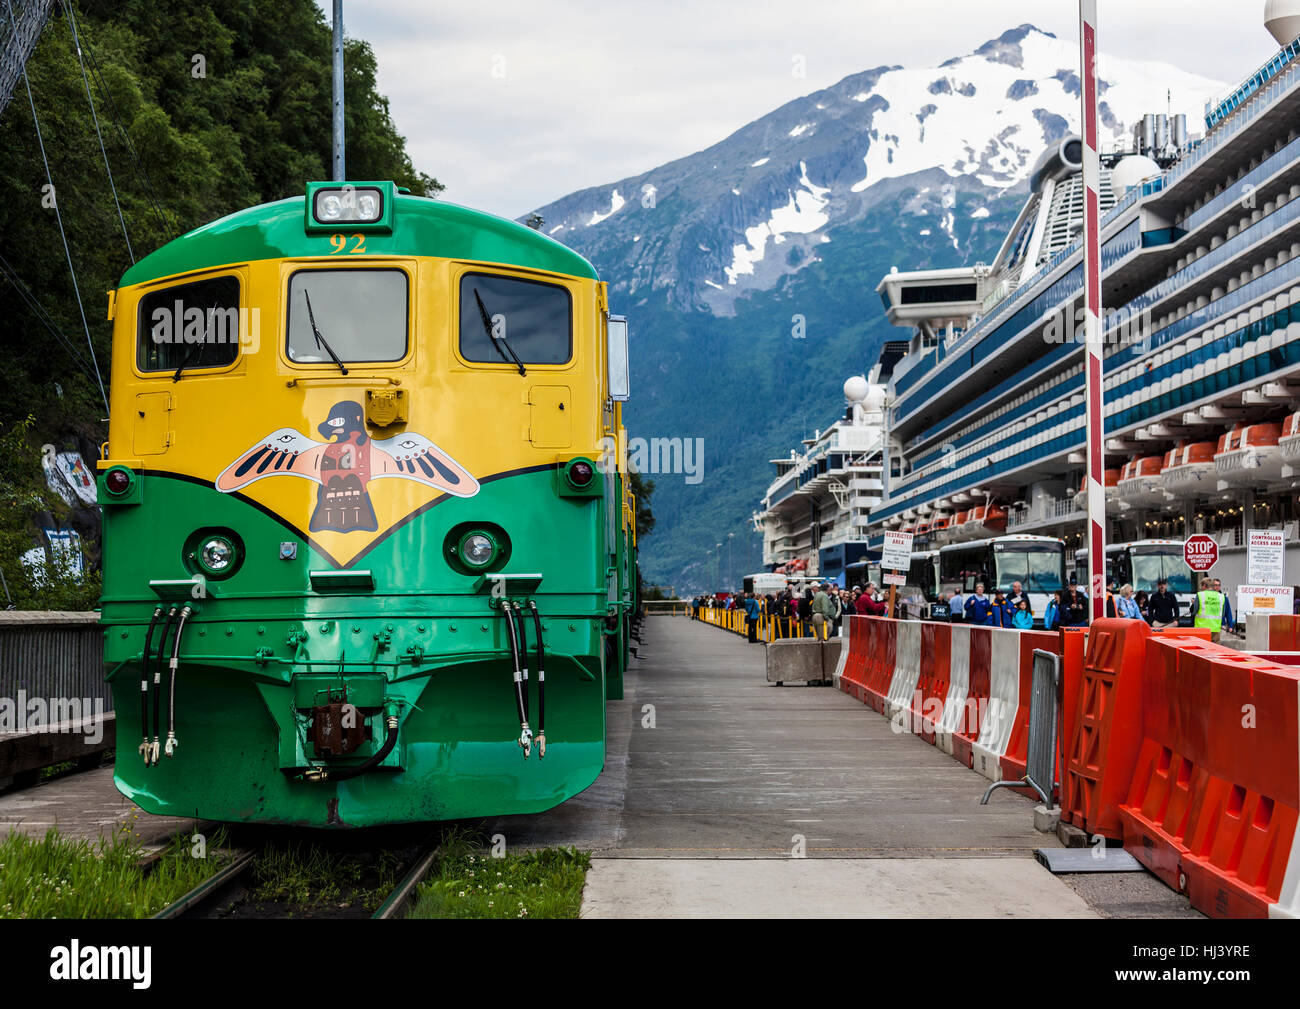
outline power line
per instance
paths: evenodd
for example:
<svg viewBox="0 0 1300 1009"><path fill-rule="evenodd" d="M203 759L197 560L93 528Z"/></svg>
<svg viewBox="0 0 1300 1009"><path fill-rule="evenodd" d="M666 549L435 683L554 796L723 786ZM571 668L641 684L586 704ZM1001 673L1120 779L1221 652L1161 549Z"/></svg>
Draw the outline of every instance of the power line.
<svg viewBox="0 0 1300 1009"><path fill-rule="evenodd" d="M46 329L61 342L75 363L90 377L94 378L94 373L89 364L58 326L57 322L49 314L39 302L18 273L4 258L0 255L0 271L15 289L24 302Z"/></svg>
<svg viewBox="0 0 1300 1009"><path fill-rule="evenodd" d="M53 182L49 164L44 145L25 60L22 67L22 74L29 101L47 179L53 199L53 206L70 272L79 311L98 385L105 408L106 417L109 412L108 398L94 352L93 343L80 293L78 282L58 204L57 195ZM5 0L12 23L14 20L12 0Z"/></svg>
<svg viewBox="0 0 1300 1009"><path fill-rule="evenodd" d="M131 244L128 231L118 196L90 88L76 26L74 6L71 0L64 0L63 5L67 15L73 43L77 56L97 137L101 150L111 191L123 233L128 253L133 265L136 261Z"/></svg>
<svg viewBox="0 0 1300 1009"><path fill-rule="evenodd" d="M164 238L168 235L169 226L162 210L152 181L140 160L133 143L125 128L111 91L105 81L93 48L88 42L84 50L90 61L91 76L94 78L102 100L108 108L109 115L118 131L138 177L143 183L146 198L158 219L161 234Z"/></svg>

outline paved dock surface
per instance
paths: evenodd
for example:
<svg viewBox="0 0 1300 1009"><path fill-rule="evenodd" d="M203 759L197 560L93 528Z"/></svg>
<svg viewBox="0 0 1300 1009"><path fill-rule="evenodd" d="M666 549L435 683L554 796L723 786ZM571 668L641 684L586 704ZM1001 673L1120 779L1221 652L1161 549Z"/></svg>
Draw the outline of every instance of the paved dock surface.
<svg viewBox="0 0 1300 1009"><path fill-rule="evenodd" d="M537 817L504 817L490 824L513 846L568 844L594 851L583 916L812 916L1025 917L1167 916L1186 914L1188 902L1160 885L1132 888L1140 876L1054 877L1033 859L1034 848L1059 846L1056 836L1033 830L1031 801L1003 789L979 806L987 781L916 736L894 732L888 721L835 688L767 684L763 646L682 616L649 618L640 656L627 678L625 699L608 705L609 749L606 771L591 789L557 809Z"/></svg>
<svg viewBox="0 0 1300 1009"><path fill-rule="evenodd" d="M0 837L14 830L32 837L43 837L51 827L56 827L62 836L94 841L99 838L107 838L120 831L129 832L138 844L149 845L162 841L174 833L192 828L196 821L188 818L156 816L143 812L117 791L113 783L113 768L105 767L96 770L64 776L38 786L0 795Z"/></svg>

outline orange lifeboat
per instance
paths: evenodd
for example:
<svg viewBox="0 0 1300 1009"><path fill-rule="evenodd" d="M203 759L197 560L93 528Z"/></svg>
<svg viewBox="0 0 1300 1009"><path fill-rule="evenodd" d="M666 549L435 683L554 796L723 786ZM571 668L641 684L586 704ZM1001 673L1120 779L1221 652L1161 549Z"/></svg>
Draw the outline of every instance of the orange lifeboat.
<svg viewBox="0 0 1300 1009"><path fill-rule="evenodd" d="M1161 475L1165 492L1178 496L1192 495L1213 489L1213 480L1216 469L1215 460L1217 445L1214 441L1182 442L1171 452L1166 466Z"/></svg>
<svg viewBox="0 0 1300 1009"><path fill-rule="evenodd" d="M1300 410L1286 417L1279 443L1284 465L1283 477L1288 478L1295 476L1300 469Z"/></svg>
<svg viewBox="0 0 1300 1009"><path fill-rule="evenodd" d="M1257 487L1261 484L1282 480L1283 455L1279 444L1284 426L1279 423L1260 423L1247 425L1239 424L1221 438L1215 457L1215 466L1219 490L1242 486Z"/></svg>
<svg viewBox="0 0 1300 1009"><path fill-rule="evenodd" d="M1108 512L1117 510L1118 506L1117 490L1121 472L1119 469L1106 469L1104 473L1104 481L1106 508ZM1079 491L1073 498L1073 507L1078 511L1086 510L1087 504L1087 491L1088 479L1086 475L1081 480Z"/></svg>
<svg viewBox="0 0 1300 1009"><path fill-rule="evenodd" d="M1164 468L1165 456L1153 455L1132 460L1122 468L1117 488L1120 498L1120 509L1124 510L1134 507L1145 507L1166 502L1161 474Z"/></svg>

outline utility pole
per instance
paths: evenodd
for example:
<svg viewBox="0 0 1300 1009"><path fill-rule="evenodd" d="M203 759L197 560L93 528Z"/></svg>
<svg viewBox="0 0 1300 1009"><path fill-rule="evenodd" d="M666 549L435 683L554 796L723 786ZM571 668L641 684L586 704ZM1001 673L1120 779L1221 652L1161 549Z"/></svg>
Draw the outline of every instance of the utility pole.
<svg viewBox="0 0 1300 1009"><path fill-rule="evenodd" d="M344 112L344 71L343 0L333 0L333 181L341 183L346 180L345 163Z"/></svg>
<svg viewBox="0 0 1300 1009"><path fill-rule="evenodd" d="M728 557L728 566L727 570L729 587L734 586L734 575L732 563L732 541L734 538L734 533L728 533L727 537Z"/></svg>

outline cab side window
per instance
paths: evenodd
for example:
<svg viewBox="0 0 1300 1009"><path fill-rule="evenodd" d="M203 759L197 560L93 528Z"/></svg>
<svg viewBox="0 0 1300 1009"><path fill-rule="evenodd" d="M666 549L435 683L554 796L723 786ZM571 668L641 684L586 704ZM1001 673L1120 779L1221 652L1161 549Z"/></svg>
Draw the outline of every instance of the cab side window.
<svg viewBox="0 0 1300 1009"><path fill-rule="evenodd" d="M235 276L223 276L150 291L139 302L137 330L137 367L142 372L173 372L182 367L187 370L225 367L238 358L240 337L240 282Z"/></svg>
<svg viewBox="0 0 1300 1009"><path fill-rule="evenodd" d="M514 364L516 359L523 364L565 364L572 358L572 302L568 289L555 284L485 273L468 273L461 277L459 295L459 349L464 360L475 362Z"/></svg>

